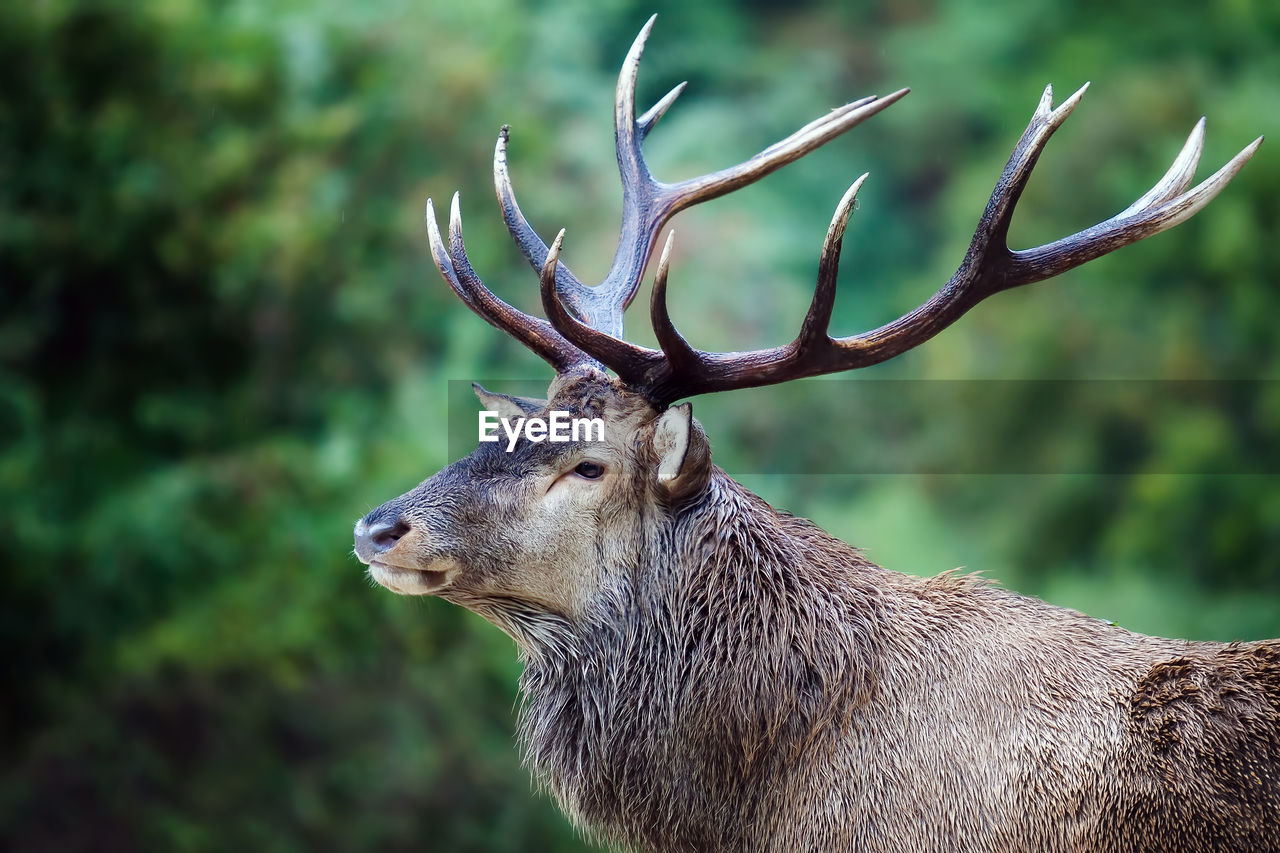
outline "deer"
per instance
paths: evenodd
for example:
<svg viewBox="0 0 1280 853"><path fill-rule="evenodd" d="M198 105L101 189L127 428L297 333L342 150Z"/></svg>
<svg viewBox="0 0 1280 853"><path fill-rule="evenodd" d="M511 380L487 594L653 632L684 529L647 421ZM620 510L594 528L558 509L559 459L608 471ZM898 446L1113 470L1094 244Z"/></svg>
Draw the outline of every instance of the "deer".
<svg viewBox="0 0 1280 853"><path fill-rule="evenodd" d="M599 284L585 285L560 260L564 230L547 246L518 207L507 164L508 127L495 147L494 184L505 224L538 278L545 319L517 310L486 287L468 259L456 193L445 238L429 199L424 220L435 265L465 306L545 360L556 372L544 400L474 389L485 409L517 421L557 411L603 421L605 434L589 441L487 443L356 522L355 553L374 582L398 594L436 596L469 609L511 635L523 663L516 734L531 775L589 839L612 848L651 851L1280 851L1280 640L1223 643L1149 637L956 571L925 579L884 569L808 521L775 509L720 470L687 398L867 367L915 349L992 294L1052 277L1186 220L1206 206L1244 166L1263 141L1257 138L1209 178L1191 187L1205 137L1202 118L1163 178L1122 213L1071 236L1024 251L1006 245L1013 210L1046 143L1082 100L1084 87L1056 107L1048 86L998 180L959 269L931 298L902 317L868 332L840 338L829 334L843 236L865 174L854 181L837 206L821 250L813 300L794 341L770 349L722 353L697 350L674 327L665 302L672 241L669 234L656 268L650 310L657 350L625 341L622 324L662 229L676 212L750 184L855 127L906 96L908 89L848 102L735 167L671 184L652 177L641 149L644 139L684 89L683 82L637 118L634 90L651 17L623 61L615 98L615 142L624 198L620 235L611 269Z"/></svg>

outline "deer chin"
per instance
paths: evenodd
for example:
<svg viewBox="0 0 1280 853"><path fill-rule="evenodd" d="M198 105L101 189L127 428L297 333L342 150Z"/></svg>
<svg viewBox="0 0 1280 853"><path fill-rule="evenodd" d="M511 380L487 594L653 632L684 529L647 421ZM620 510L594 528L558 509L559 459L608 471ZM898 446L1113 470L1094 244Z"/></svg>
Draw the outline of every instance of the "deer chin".
<svg viewBox="0 0 1280 853"><path fill-rule="evenodd" d="M437 564L438 568L434 569L411 568L392 565L375 560L369 563L368 573L378 584L396 593L404 595L429 595L438 593L449 585L456 566L448 562Z"/></svg>

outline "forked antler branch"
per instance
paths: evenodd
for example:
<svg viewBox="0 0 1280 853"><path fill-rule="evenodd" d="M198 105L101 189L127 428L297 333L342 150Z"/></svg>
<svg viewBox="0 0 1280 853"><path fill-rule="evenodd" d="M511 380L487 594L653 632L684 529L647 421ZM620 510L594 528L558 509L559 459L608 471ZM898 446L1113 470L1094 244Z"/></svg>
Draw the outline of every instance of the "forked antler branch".
<svg viewBox="0 0 1280 853"><path fill-rule="evenodd" d="M907 314L868 333L833 339L828 334L843 234L864 174L851 186L837 207L822 251L815 297L799 334L789 345L764 350L720 354L693 350L672 326L665 304L666 264L661 263L653 294L652 317L661 352L612 339L578 321L557 304L543 274L543 301L552 324L570 341L598 357L628 383L643 390L656 401L665 402L697 394L763 385L873 365L913 348L943 330L981 300L997 292L1050 278L1109 252L1179 224L1207 205L1247 162L1263 141L1260 136L1200 185L1188 190L1203 147L1205 119L1198 121L1183 148L1164 177L1129 208L1102 223L1046 245L1022 251L1009 250L1007 236L1014 208L1048 139L1078 105L1087 85L1054 110L1051 87L1047 87L1030 123L1002 173L958 271L928 301Z"/></svg>
<svg viewBox="0 0 1280 853"><path fill-rule="evenodd" d="M687 83L680 83L637 120L635 116L635 91L642 52L657 15L647 21L629 51L618 78L615 101L615 146L623 190L623 211L620 235L611 269L599 286L585 286L563 265L557 270L557 288L562 300L585 323L615 337L622 337L623 313L635 296L656 236L664 224L680 210L738 189L801 157L881 111L905 95L906 88L883 98L867 97L845 105L817 119L743 163L708 175L668 184L652 177L641 149L646 136L682 92ZM525 219L515 199L506 162L507 128L503 127L495 151L495 186L508 229L535 271L541 268L549 249Z"/></svg>
<svg viewBox="0 0 1280 853"><path fill-rule="evenodd" d="M678 211L748 185L817 148L884 109L908 93L906 88L883 98L867 97L833 110L746 161L714 173L674 183L659 182L649 171L642 150L643 140L686 87L682 82L639 118L635 117L635 93L639 63L656 15L646 23L632 45L618 77L615 102L615 144L623 191L623 211L619 240L610 271L600 285L586 286L561 264L556 273L559 295L580 320L610 335L622 338L623 313L636 294L655 239L664 224ZM495 187L505 222L519 248L536 271L542 269L549 248L524 217L515 198L507 164L508 128L504 126L499 134L494 161ZM525 335L536 323L491 295L469 299L455 286L463 301L500 329L511 322L519 329L512 333L528 345ZM462 268L471 269L461 242L460 222L455 230L452 223L449 250L433 247L435 261L450 284L465 279ZM531 346L539 355L555 364L544 350Z"/></svg>
<svg viewBox="0 0 1280 853"><path fill-rule="evenodd" d="M1008 248L1007 237L1014 208L1046 143L1080 102L1088 84L1055 109L1049 86L999 179L959 269L927 302L892 322L864 334L835 338L829 336L842 239L865 173L848 190L837 207L822 250L814 298L797 338L785 346L748 352L710 353L693 349L673 326L665 303L671 235L659 261L650 313L660 350L628 344L621 336L622 314L634 296L658 230L680 209L746 185L816 148L907 94L905 88L883 99L867 98L837 109L743 163L716 173L670 185L656 180L649 172L640 149L645 135L684 89L681 83L639 119L634 119L634 89L640 55L653 22L651 18L633 44L619 78L615 114L618 162L624 190L624 213L619 243L610 274L596 287L585 286L558 262L563 230L549 248L532 229L518 208L506 169L506 128L500 136L495 156L495 181L507 226L528 260L540 271L541 297L549 322L519 312L488 291L471 268L463 246L456 194L452 211L448 249L443 244L428 201L428 229L437 266L464 302L492 324L507 331L562 372L581 365L606 365L630 386L661 405L694 394L771 384L876 364L915 347L947 327L977 303L999 291L1043 280L1186 220L1210 202L1254 154L1263 138L1254 140L1207 180L1189 190L1203 147L1205 120L1201 118L1165 176L1129 208L1097 225L1043 246L1017 252Z"/></svg>

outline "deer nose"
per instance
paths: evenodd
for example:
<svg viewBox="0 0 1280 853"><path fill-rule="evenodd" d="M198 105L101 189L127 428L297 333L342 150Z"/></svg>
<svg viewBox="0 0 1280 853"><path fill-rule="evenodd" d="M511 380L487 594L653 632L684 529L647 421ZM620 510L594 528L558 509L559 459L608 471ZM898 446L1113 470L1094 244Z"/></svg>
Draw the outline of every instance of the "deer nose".
<svg viewBox="0 0 1280 853"><path fill-rule="evenodd" d="M392 549L404 535L410 531L411 527L400 515L389 521L381 520L362 519L356 524L354 533L356 554L358 558L367 563Z"/></svg>

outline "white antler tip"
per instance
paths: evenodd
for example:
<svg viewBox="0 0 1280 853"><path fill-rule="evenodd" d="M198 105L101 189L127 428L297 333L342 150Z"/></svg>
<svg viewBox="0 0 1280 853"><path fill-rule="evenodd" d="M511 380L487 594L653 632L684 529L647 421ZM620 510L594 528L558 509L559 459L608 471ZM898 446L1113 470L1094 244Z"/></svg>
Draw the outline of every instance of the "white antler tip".
<svg viewBox="0 0 1280 853"><path fill-rule="evenodd" d="M1202 148L1206 132L1207 120L1207 116L1203 116L1198 119L1189 135L1187 144L1193 146L1198 152Z"/></svg>
<svg viewBox="0 0 1280 853"><path fill-rule="evenodd" d="M461 231L460 192L455 191L451 201L450 212L450 231Z"/></svg>
<svg viewBox="0 0 1280 853"><path fill-rule="evenodd" d="M835 210L829 228L827 241L841 239L848 221L856 202L856 196L864 182L869 176L869 171L858 177L845 192Z"/></svg>
<svg viewBox="0 0 1280 853"><path fill-rule="evenodd" d="M1055 128L1061 125L1080 103L1090 84L1086 82L1059 106L1051 112L1048 118L1048 123Z"/></svg>
<svg viewBox="0 0 1280 853"><path fill-rule="evenodd" d="M563 227L558 233L548 251L544 267L553 267L557 263L559 254L561 250L566 231Z"/></svg>
<svg viewBox="0 0 1280 853"><path fill-rule="evenodd" d="M633 65L638 63L643 52L645 45L657 18L656 12L646 22L643 26L635 39L624 64L628 64Z"/></svg>
<svg viewBox="0 0 1280 853"><path fill-rule="evenodd" d="M1226 166L1224 166L1223 171L1231 170L1232 176L1242 168L1253 156L1261 145L1264 140L1265 136L1259 136L1247 145L1230 160Z"/></svg>
<svg viewBox="0 0 1280 853"><path fill-rule="evenodd" d="M849 213L856 203L856 197L861 187L869 176L869 172L865 172L854 181L846 191L839 204L838 209L843 212L843 218L847 218Z"/></svg>
<svg viewBox="0 0 1280 853"><path fill-rule="evenodd" d="M1261 145L1264 140L1265 136L1259 136L1242 149L1224 166L1220 172L1229 172L1232 176L1242 168L1253 156Z"/></svg>
<svg viewBox="0 0 1280 853"><path fill-rule="evenodd" d="M1036 113L1042 115L1052 113L1053 88L1051 83L1045 87L1037 107Z"/></svg>
<svg viewBox="0 0 1280 853"><path fill-rule="evenodd" d="M665 278L673 245L675 234L675 229L669 230L659 262L659 276Z"/></svg>

